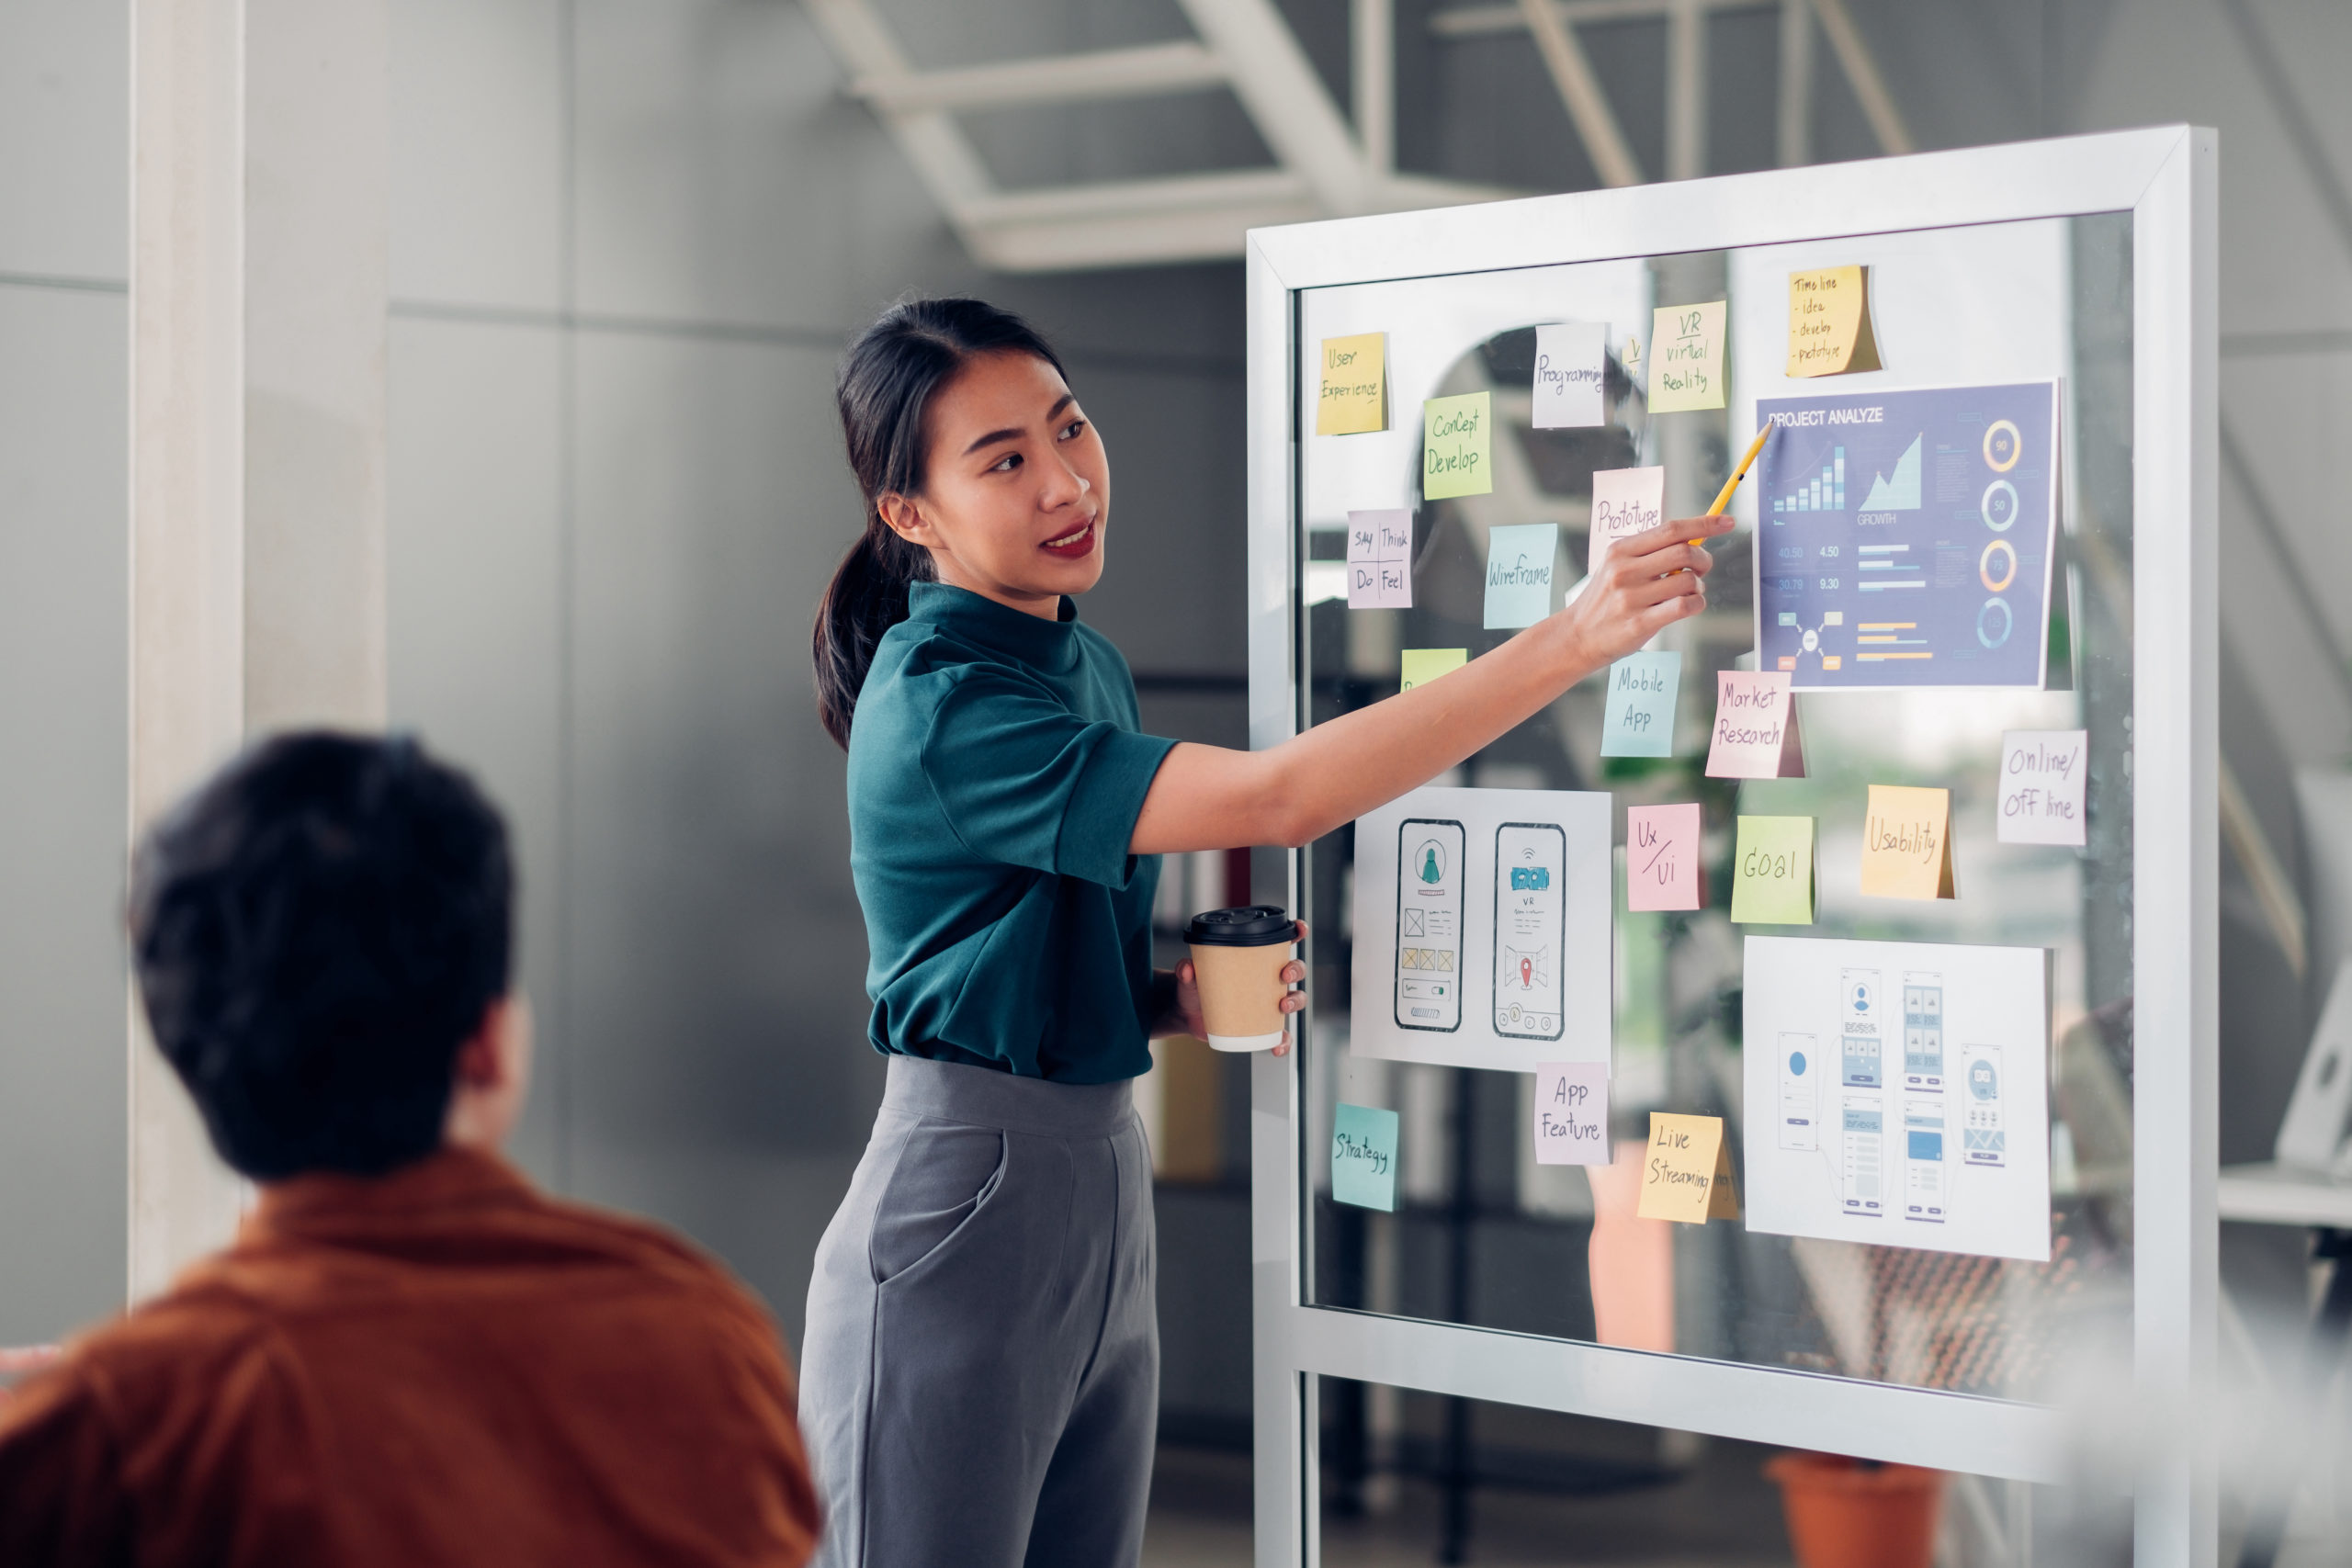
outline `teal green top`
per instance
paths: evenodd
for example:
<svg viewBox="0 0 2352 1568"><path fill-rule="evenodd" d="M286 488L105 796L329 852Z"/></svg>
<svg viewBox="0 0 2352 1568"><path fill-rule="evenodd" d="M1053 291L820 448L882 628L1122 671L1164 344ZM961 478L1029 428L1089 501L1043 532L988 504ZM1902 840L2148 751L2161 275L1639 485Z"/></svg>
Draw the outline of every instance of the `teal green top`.
<svg viewBox="0 0 2352 1568"><path fill-rule="evenodd" d="M1138 706L1128 665L1106 637L1080 623L1069 598L1053 622L1012 609L957 587L919 582L910 591L910 616L882 637L854 711L847 772L854 879L869 931L870 1040L879 1051L989 1066L1067 1083L1101 1083L1136 1077L1150 1067L1151 913L1159 861L1127 852L1146 793L1173 741L1138 734Z"/></svg>

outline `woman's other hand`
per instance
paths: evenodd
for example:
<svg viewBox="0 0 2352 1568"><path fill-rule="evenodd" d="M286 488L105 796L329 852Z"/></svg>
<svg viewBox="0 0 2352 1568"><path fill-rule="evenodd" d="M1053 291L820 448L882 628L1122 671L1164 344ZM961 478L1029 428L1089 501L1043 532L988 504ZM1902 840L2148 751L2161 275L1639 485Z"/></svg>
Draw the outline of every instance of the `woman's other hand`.
<svg viewBox="0 0 2352 1568"><path fill-rule="evenodd" d="M1177 1008L1186 1032L1198 1039L1205 1040L1207 1035L1193 964L1188 960L1177 968ZM1304 985L1307 974L1303 961L1294 959L1282 971L1281 977L1285 987ZM1303 1009L1306 1001L1303 990L1290 990L1283 997L1279 1005L1285 1017ZM1304 943L1309 931L1306 921L1295 921L1295 942ZM1287 1032L1282 1043L1272 1049L1275 1056L1286 1055L1291 1044Z"/></svg>
<svg viewBox="0 0 2352 1568"><path fill-rule="evenodd" d="M1713 562L1702 541L1729 533L1736 524L1732 517L1713 515L1670 522L1616 541L1577 597L1558 614L1593 664L1605 665L1641 649L1663 627L1706 608L1705 578Z"/></svg>

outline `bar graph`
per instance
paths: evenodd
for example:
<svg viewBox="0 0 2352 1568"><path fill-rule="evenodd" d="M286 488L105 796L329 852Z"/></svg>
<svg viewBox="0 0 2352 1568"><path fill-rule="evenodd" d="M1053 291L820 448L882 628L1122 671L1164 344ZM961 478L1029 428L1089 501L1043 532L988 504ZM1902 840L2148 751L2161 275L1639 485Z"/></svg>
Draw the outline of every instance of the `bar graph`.
<svg viewBox="0 0 2352 1568"><path fill-rule="evenodd" d="M1838 446L1832 448L1817 475L1773 500L1774 513L1845 511L1845 446Z"/></svg>

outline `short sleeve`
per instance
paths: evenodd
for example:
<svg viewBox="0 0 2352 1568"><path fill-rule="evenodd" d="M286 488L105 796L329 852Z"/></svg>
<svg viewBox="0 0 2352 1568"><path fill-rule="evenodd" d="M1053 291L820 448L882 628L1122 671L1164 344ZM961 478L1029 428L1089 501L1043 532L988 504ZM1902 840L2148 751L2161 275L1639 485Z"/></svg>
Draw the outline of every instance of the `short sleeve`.
<svg viewBox="0 0 2352 1568"><path fill-rule="evenodd" d="M960 673L933 711L918 762L951 829L967 851L987 859L1120 887L1133 875L1136 861L1127 851L1141 807L1159 767L1175 742L1077 715L1044 688L1009 673L978 667Z"/></svg>

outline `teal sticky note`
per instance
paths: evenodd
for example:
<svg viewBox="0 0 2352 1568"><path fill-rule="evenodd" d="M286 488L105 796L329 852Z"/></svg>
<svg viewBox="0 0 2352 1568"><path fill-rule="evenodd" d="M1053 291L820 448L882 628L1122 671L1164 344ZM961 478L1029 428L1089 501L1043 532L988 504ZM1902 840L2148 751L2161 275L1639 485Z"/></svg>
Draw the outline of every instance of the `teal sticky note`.
<svg viewBox="0 0 2352 1568"><path fill-rule="evenodd" d="M1551 613L1558 528L1555 523L1494 526L1489 531L1484 626L1489 629L1522 627L1534 625Z"/></svg>
<svg viewBox="0 0 2352 1568"><path fill-rule="evenodd" d="M1336 1108L1332 1150L1332 1194L1335 1201L1394 1213L1399 1119L1396 1111L1340 1103Z"/></svg>
<svg viewBox="0 0 2352 1568"><path fill-rule="evenodd" d="M1600 755L1665 759L1672 755L1672 738L1681 654L1675 651L1634 652L1610 667Z"/></svg>

